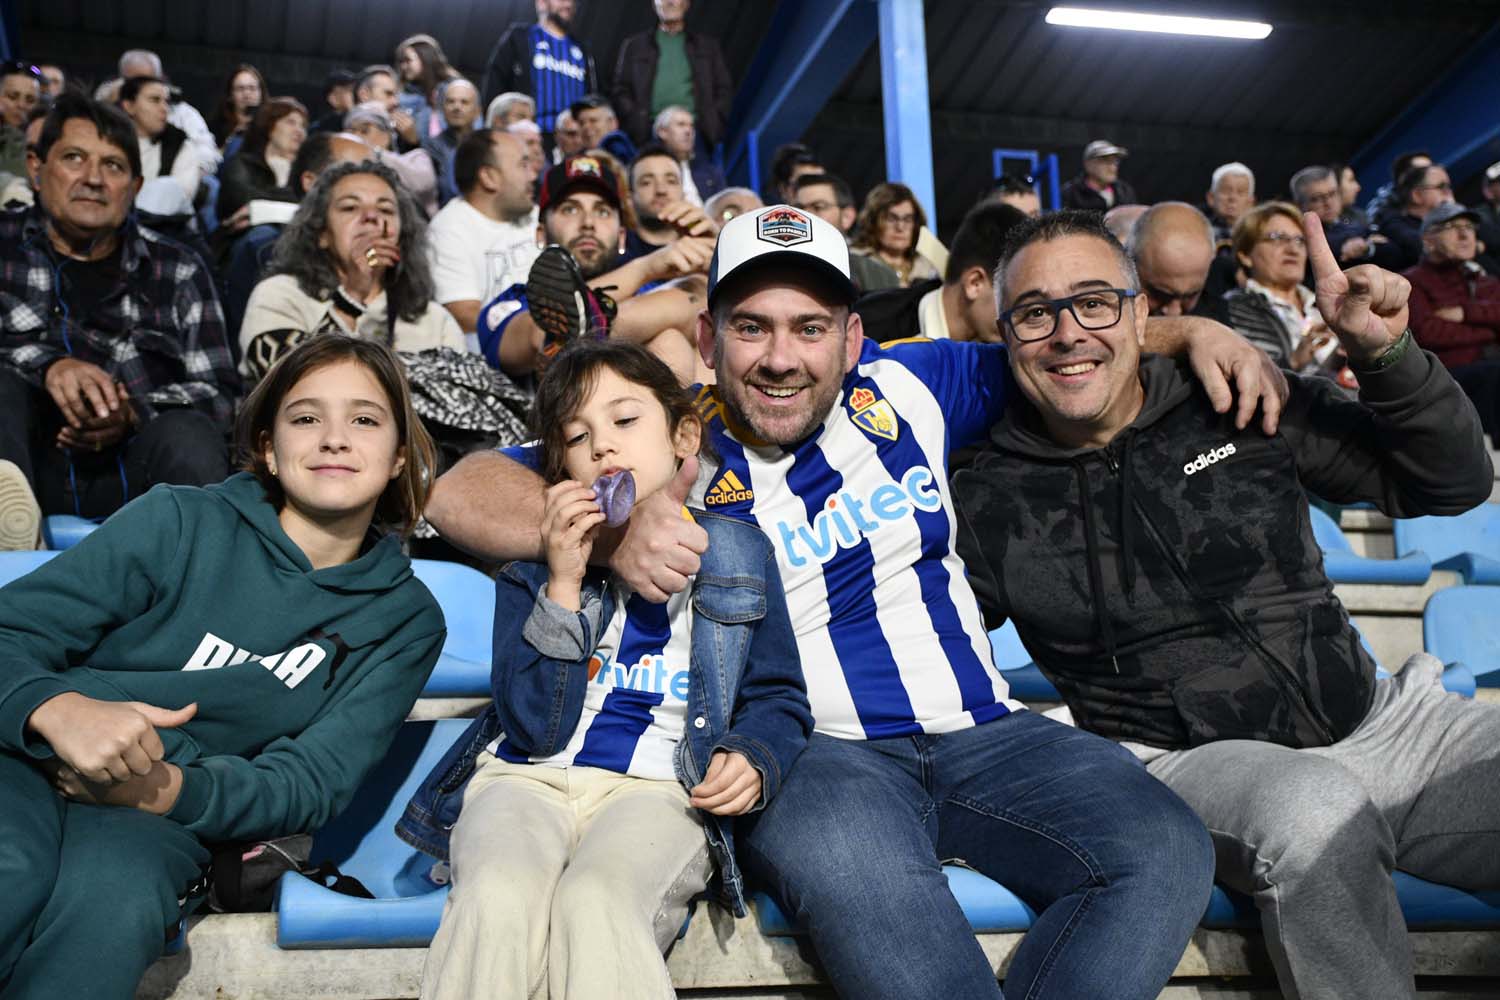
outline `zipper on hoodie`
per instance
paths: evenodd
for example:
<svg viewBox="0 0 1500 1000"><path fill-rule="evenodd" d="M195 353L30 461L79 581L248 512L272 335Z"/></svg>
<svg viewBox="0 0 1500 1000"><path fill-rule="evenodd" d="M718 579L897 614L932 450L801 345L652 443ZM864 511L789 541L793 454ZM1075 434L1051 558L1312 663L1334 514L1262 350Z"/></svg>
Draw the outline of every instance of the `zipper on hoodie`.
<svg viewBox="0 0 1500 1000"><path fill-rule="evenodd" d="M1273 669L1272 674L1284 690L1301 708L1328 745L1336 742L1332 726L1320 711L1313 706L1293 670L1264 646L1234 611L1222 602L1214 600L1244 640L1250 644ZM1198 592L1187 569L1180 561L1179 554L1169 545L1145 510L1137 506L1137 513L1158 546L1167 556L1167 561L1187 591L1198 598Z"/></svg>

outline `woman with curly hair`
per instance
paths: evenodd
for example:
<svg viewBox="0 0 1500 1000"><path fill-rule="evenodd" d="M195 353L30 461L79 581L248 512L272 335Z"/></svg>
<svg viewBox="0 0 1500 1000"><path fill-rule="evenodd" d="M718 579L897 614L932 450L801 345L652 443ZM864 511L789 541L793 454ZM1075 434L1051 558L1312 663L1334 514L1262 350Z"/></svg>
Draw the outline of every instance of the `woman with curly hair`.
<svg viewBox="0 0 1500 1000"><path fill-rule="evenodd" d="M441 347L464 352L465 338L450 313L432 299L433 288L426 254L425 224L416 204L388 165L368 161L334 165L319 178L276 244L270 276L261 281L251 294L239 335L242 352L241 371L256 380L285 352L304 339L326 333L338 333L380 342L403 353Z"/></svg>
<svg viewBox="0 0 1500 1000"><path fill-rule="evenodd" d="M926 225L925 213L910 188L901 183L889 182L876 185L869 193L857 219L850 247L851 251L873 257L885 263L897 272L902 287L940 276L935 265L917 252L918 235Z"/></svg>

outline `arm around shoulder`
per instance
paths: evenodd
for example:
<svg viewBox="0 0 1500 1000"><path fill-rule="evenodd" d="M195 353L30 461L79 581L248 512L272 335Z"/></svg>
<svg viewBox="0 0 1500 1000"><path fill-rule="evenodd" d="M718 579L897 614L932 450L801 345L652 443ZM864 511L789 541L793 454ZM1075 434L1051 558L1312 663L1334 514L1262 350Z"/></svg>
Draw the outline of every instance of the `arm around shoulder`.
<svg viewBox="0 0 1500 1000"><path fill-rule="evenodd" d="M425 511L428 520L448 541L484 559L495 562L545 559L540 528L544 495L543 481L535 472L497 452L477 452L466 456L436 481Z"/></svg>

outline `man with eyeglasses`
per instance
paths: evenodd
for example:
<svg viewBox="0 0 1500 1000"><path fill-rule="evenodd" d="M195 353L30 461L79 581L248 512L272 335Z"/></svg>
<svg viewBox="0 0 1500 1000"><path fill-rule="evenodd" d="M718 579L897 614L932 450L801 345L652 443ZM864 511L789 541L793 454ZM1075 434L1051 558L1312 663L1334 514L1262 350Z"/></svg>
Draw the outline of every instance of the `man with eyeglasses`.
<svg viewBox="0 0 1500 1000"><path fill-rule="evenodd" d="M1141 355L1146 308L1130 259L1091 214L1066 212L1027 224L1014 232L996 271L995 295L1018 395L990 434L990 447L953 480L961 553L989 628L1012 619L1027 649L1062 694L1077 726L1118 741L1199 813L1215 841L1219 881L1254 897L1283 993L1301 998L1414 997L1411 950L1390 874L1396 867L1439 882L1472 888L1500 888L1500 859L1490 832L1500 827L1500 708L1444 693L1439 661L1418 653L1396 677L1381 680L1332 588L1309 520L1306 490L1338 503L1371 500L1392 516L1458 513L1488 498L1493 473L1473 408L1436 359L1413 344L1407 325L1407 281L1368 264L1341 272L1314 216L1302 220L1314 262L1319 307L1359 375L1360 398L1351 400L1327 380L1288 374L1290 392L1277 429L1234 427L1170 359Z"/></svg>
<svg viewBox="0 0 1500 1000"><path fill-rule="evenodd" d="M1222 297L1223 288L1208 288L1216 251L1213 226L1200 211L1185 202L1163 202L1149 208L1133 225L1127 247L1135 263L1150 315L1202 315L1230 325Z"/></svg>
<svg viewBox="0 0 1500 1000"><path fill-rule="evenodd" d="M1474 402L1487 432L1500 447L1500 280L1486 273L1476 261L1478 213L1453 202L1434 209L1423 222L1423 261L1404 273L1412 286L1411 306L1413 331L1422 347L1432 351L1446 366Z"/></svg>
<svg viewBox="0 0 1500 1000"><path fill-rule="evenodd" d="M793 205L830 223L847 236L854 224L857 213L851 189L842 178L829 174L813 173L798 175L793 182L794 192ZM850 254L850 273L857 290L862 294L901 287L899 274L884 262L871 254Z"/></svg>
<svg viewBox="0 0 1500 1000"><path fill-rule="evenodd" d="M1397 204L1402 206L1401 213L1384 217L1377 225L1378 232L1390 242L1391 254L1380 262L1391 270L1402 271L1418 263L1422 252L1422 222L1431 211L1441 205L1454 202L1453 189L1448 173L1440 164L1411 167L1398 182L1394 196Z"/></svg>

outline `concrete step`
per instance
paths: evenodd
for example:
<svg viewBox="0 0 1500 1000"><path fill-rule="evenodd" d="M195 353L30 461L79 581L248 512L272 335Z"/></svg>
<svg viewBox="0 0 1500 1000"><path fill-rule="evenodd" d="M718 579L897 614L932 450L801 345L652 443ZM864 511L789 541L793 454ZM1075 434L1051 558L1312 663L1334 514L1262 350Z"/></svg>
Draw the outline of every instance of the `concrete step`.
<svg viewBox="0 0 1500 1000"><path fill-rule="evenodd" d="M275 917L271 914L216 914L192 918L184 951L153 964L143 979L135 1000L313 1000L319 998L394 1000L417 997L426 949L371 949L284 951L275 946ZM695 916L685 937L674 945L668 961L674 983L690 997L827 997L823 980L803 939L760 935L752 917L737 920L716 906ZM1193 936L1161 1000L1186 1000L1191 997L1276 997L1271 966L1258 932L1200 930ZM1415 932L1410 935L1419 976L1465 977L1482 980L1462 990L1431 994L1458 997L1496 996L1500 983L1500 931ZM976 937L998 975L1004 974L1022 934L980 934Z"/></svg>

